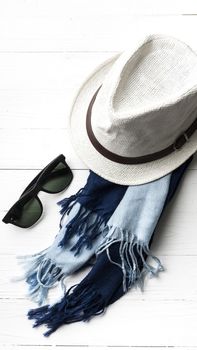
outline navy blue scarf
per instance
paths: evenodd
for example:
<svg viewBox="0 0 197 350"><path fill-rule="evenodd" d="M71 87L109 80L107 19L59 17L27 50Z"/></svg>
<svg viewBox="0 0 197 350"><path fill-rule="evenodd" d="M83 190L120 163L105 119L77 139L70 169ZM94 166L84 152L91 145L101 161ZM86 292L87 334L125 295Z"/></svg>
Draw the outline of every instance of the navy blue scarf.
<svg viewBox="0 0 197 350"><path fill-rule="evenodd" d="M85 187L81 189L74 195L68 198L66 198L58 202L61 207L60 213L62 216L60 223L60 229L62 226L62 222L66 213L68 215L75 204L79 203L81 206L74 218L65 227L65 233L63 238L60 243L60 246L65 246L73 235L81 236L76 245L72 246L72 250L77 256L80 252L82 247L86 247L89 248L95 238L99 235L102 224L106 224L108 220L113 213L119 203L127 190L127 186L121 185L117 185L102 178L91 171L90 172ZM92 224L92 213L95 213L95 219Z"/></svg>
<svg viewBox="0 0 197 350"><path fill-rule="evenodd" d="M105 250L97 256L96 260L92 268L85 278L77 285L72 286L66 293L65 295L59 302L52 306L48 305L28 311L28 319L35 319L34 327L35 327L45 324L49 329L44 336L48 336L56 330L62 325L80 321L88 321L92 316L101 314L105 310L107 306L113 303L125 294L122 282L122 272L119 266L109 261L109 253L110 251L110 258L119 265L121 262L119 250L120 244L121 243L117 242L109 246L109 252ZM185 171L193 158L193 155L183 164L172 172L168 193L165 202L161 215L163 212L166 205L170 202L174 195ZM135 257L141 270L143 269L143 260L135 246L134 251ZM154 229L149 245L151 246L155 233ZM143 259L147 260L147 254L143 251ZM112 202L110 199L110 205Z"/></svg>

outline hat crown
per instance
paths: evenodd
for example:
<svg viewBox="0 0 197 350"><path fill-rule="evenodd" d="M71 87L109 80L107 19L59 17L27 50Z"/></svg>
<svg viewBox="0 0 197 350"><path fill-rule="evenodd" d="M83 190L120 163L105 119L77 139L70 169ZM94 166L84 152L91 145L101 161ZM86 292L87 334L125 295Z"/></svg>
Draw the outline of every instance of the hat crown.
<svg viewBox="0 0 197 350"><path fill-rule="evenodd" d="M106 76L97 96L92 109L92 129L98 141L107 149L121 156L130 157L136 157L157 152L173 143L178 136L193 122L196 117L197 105L196 90L197 76L197 55L184 43L172 37L160 36L149 36L139 47L139 43L120 55Z"/></svg>

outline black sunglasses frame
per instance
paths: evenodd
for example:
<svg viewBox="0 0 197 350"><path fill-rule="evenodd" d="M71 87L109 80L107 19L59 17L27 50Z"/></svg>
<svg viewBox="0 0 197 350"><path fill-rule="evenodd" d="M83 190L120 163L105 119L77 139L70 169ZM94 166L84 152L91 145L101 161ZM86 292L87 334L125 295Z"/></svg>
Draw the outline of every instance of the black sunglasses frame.
<svg viewBox="0 0 197 350"><path fill-rule="evenodd" d="M31 199L36 198L41 208L40 215L35 222L39 220L42 215L43 211L43 207L42 203L37 195L41 191L51 194L59 193L66 189L70 184L73 178L73 174L70 168L66 162L64 154L61 154L49 163L46 167L41 170L38 174L29 184L22 193L20 197L16 203L11 207L2 220L6 224L10 223L16 226L23 228L27 228L33 225L25 226L21 226L14 221L20 213L23 208L24 204L25 204ZM62 190L58 191L51 191L46 189L42 187L44 181L46 181L47 176L53 177L53 175L57 177L58 171L61 175L62 170L66 170L68 175L70 175L70 180ZM65 168L60 169L53 174L52 171L59 163L63 163L65 166Z"/></svg>

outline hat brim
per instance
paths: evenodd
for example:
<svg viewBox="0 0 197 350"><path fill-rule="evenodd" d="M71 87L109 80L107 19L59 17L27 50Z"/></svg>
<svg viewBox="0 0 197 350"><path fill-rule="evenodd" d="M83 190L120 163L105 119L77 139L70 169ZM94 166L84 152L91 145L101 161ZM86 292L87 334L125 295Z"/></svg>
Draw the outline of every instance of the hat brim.
<svg viewBox="0 0 197 350"><path fill-rule="evenodd" d="M137 185L150 182L168 174L182 164L193 154L197 151L197 133L196 131L181 149L175 151L169 155L157 160L145 163L132 165L116 163L106 158L97 151L92 144L88 136L86 129L86 116L88 107L93 95L102 83L106 75L116 60L119 56L119 54L114 56L96 68L83 84L77 94L72 105L69 122L70 123L71 137L71 141L77 154L88 168L100 176L114 183L125 185Z"/></svg>

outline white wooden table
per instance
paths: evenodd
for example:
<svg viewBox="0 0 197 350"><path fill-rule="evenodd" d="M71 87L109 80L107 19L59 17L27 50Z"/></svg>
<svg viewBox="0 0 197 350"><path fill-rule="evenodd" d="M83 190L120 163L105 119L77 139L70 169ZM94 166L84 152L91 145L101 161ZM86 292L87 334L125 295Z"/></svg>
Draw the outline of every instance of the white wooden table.
<svg viewBox="0 0 197 350"><path fill-rule="evenodd" d="M45 248L52 242L58 229L59 215L56 201L75 192L85 183L88 172L71 147L67 133L67 118L73 97L86 76L101 62L115 53L127 48L136 35L151 33L165 33L183 38L197 49L197 2L189 0L166 1L152 0L80 0L0 0L0 194L0 212L2 217L19 196L25 187L41 168L60 153L65 154L68 162L74 171L74 180L67 192L56 195L39 194L44 206L43 219L35 227L25 230L0 222L0 349L24 350L39 349L115 349L131 348L132 350L173 348L186 350L197 349L197 236L197 157L190 166L174 201L167 209L157 230L158 241L154 244L154 252L159 256L166 268L165 272L160 274L159 278L147 281L144 293L134 290L110 307L105 315L94 318L90 323L80 323L63 327L48 339L42 336L43 329L31 329L31 322L27 320L26 313L33 305L26 297L25 283L13 283L9 280L18 273L15 256L19 254L33 253ZM71 285L74 280L70 279Z"/></svg>

